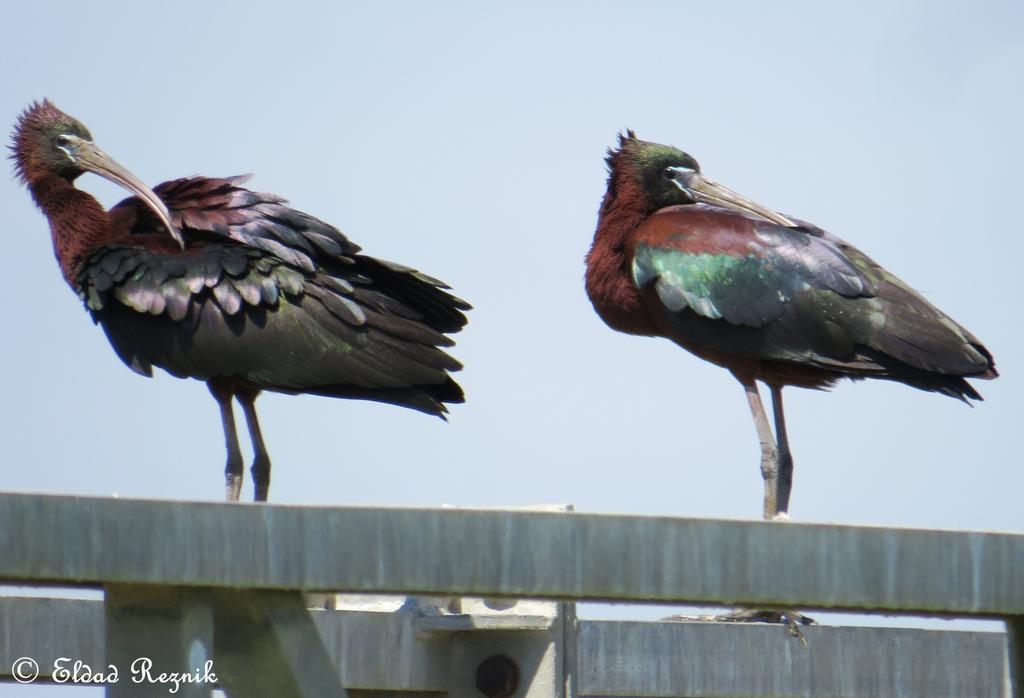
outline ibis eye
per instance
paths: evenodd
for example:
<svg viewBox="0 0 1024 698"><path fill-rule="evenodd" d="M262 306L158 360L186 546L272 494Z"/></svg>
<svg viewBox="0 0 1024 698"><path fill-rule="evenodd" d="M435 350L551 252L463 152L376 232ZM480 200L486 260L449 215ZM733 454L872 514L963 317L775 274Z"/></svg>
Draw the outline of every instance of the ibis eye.
<svg viewBox="0 0 1024 698"><path fill-rule="evenodd" d="M671 180L675 179L676 173L673 167L666 167L662 173L663 178L667 180Z"/></svg>
<svg viewBox="0 0 1024 698"><path fill-rule="evenodd" d="M70 140L67 136L62 134L56 137L56 142L58 146L64 146L68 144Z"/></svg>

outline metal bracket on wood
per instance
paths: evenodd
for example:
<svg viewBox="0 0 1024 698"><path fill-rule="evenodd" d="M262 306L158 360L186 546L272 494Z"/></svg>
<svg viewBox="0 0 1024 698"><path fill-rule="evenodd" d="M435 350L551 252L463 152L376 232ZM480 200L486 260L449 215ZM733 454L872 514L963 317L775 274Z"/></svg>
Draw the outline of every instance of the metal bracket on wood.
<svg viewBox="0 0 1024 698"><path fill-rule="evenodd" d="M342 682L350 689L402 692L438 691L451 698L558 698L574 695L576 624L574 603L542 601L499 601L476 598L443 599L434 604L428 599L417 599L415 604L402 597L339 595L331 611L313 614L335 656L352 657L347 645L358 634L372 646L389 646L390 660L341 661ZM395 637L374 636L387 628ZM459 608L460 613L444 613L439 608ZM384 625L379 621L386 615L392 620Z"/></svg>

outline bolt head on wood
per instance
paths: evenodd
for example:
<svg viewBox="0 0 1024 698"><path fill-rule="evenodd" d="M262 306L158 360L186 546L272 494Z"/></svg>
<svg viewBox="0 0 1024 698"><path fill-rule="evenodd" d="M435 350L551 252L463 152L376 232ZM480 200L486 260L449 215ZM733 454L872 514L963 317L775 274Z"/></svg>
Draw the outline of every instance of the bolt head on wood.
<svg viewBox="0 0 1024 698"><path fill-rule="evenodd" d="M517 664L510 658L504 655L493 655L480 663L476 672L476 687L486 698L509 698L516 693L519 683L519 672Z"/></svg>

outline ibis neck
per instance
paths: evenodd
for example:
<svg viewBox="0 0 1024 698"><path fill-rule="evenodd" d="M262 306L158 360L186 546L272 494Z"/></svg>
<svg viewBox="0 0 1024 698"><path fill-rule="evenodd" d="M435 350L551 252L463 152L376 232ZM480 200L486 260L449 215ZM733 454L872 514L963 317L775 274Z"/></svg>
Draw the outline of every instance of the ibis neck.
<svg viewBox="0 0 1024 698"><path fill-rule="evenodd" d="M619 331L635 334L654 334L654 329L631 275L628 243L631 236L648 215L646 200L639 187L631 181L621 182L612 181L602 203L593 243L586 259L586 288L588 295L598 314L610 327Z"/></svg>
<svg viewBox="0 0 1024 698"><path fill-rule="evenodd" d="M74 187L71 181L56 175L49 175L30 182L29 187L34 199L49 220L54 251L65 279L72 287L78 290L75 277L79 265L90 251L110 238L112 233L109 216L96 199L89 194Z"/></svg>

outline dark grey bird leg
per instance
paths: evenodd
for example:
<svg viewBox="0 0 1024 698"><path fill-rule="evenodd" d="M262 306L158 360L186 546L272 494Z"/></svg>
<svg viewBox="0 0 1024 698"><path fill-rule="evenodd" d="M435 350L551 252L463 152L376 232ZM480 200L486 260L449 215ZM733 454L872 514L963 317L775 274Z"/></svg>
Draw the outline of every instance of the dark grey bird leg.
<svg viewBox="0 0 1024 698"><path fill-rule="evenodd" d="M787 516L793 478L793 460L789 446L785 422L782 394L782 386L771 385L772 406L778 452L778 475L777 516Z"/></svg>
<svg viewBox="0 0 1024 698"><path fill-rule="evenodd" d="M774 519L779 512L779 454L766 413L759 394L756 382L752 380L741 380L745 391L760 443L762 452L761 461L761 470L764 481L764 494L763 517L769 520Z"/></svg>
<svg viewBox="0 0 1024 698"><path fill-rule="evenodd" d="M268 496L270 481L271 462L261 432L255 407L255 401L259 394L259 390L240 389L236 392L236 396L243 409L247 422L254 453L254 457L251 470L255 488L254 501L266 501Z"/></svg>
<svg viewBox="0 0 1024 698"><path fill-rule="evenodd" d="M242 485L243 473L243 463L238 441L231 401L234 394L230 388L211 382L207 384L211 393L219 405L221 416L227 454L227 461L225 469L226 487L226 501L238 502Z"/></svg>

